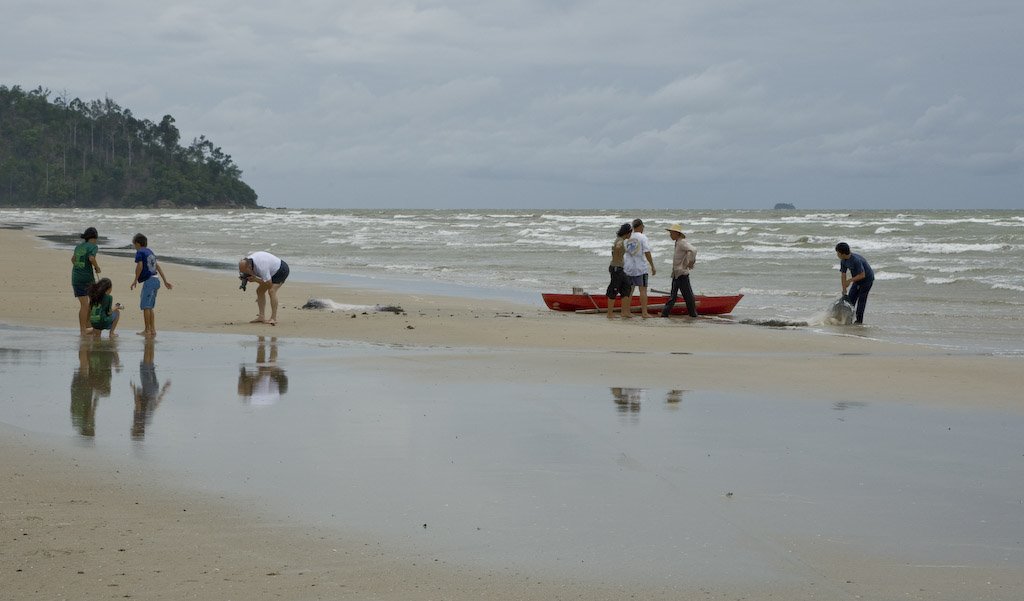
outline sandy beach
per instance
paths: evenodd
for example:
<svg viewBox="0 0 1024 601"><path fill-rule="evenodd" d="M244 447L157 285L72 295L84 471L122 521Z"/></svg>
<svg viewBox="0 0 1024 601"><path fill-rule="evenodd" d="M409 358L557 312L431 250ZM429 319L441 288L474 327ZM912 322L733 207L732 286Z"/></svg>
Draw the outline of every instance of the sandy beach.
<svg viewBox="0 0 1024 601"><path fill-rule="evenodd" d="M1024 594L1018 562L932 566L900 564L885 556L846 555L799 538L787 541L799 556L817 555L817 564L795 570L806 577L756 586L740 581L733 587L663 586L623 589L614 582L563 578L437 561L427 553L384 545L363 533L348 533L295 520L232 500L175 491L128 459L112 462L93 462L87 448L72 450L55 438L4 424L0 429L0 475L7 484L0 500L0 546L6 593L17 599L91 598L302 599L431 599L822 598L1015 599ZM278 326L247 323L255 314L255 293L238 291L236 275L166 263L162 266L175 288L160 291L156 315L157 331L210 335L274 336L280 339L324 339L423 351L401 359L404 372L427 381L456 381L483 387L520 383L676 389L771 399L816 399L839 403L901 403L947 411L980 410L1020 415L1020 358L948 353L935 349L870 340L870 329L837 336L733 324L718 320L608 320L604 316L555 313L540 307L454 297L400 295L289 280L283 288ZM7 257L0 297L0 324L61 329L77 339L77 305L69 286L70 250L53 250L27 230L0 229L0 251ZM119 329L122 346L137 345L142 321L135 292L127 290L134 266L129 258L105 255L101 246L102 275L114 281L113 297L127 307ZM403 312L301 310L310 297L354 305L397 304Z"/></svg>

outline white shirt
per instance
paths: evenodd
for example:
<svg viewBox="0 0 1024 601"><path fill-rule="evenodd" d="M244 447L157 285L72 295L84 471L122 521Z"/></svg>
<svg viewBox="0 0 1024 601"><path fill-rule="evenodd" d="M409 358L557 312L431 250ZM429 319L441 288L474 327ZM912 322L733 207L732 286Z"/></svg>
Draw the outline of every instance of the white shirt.
<svg viewBox="0 0 1024 601"><path fill-rule="evenodd" d="M259 251L251 254L246 258L253 260L253 271L256 276L265 281L270 281L273 276L281 268L281 259L268 252Z"/></svg>
<svg viewBox="0 0 1024 601"><path fill-rule="evenodd" d="M626 252L624 258L624 271L627 276L637 276L649 273L649 265L645 253L651 252L650 244L648 239L644 234L634 231L631 237L625 241Z"/></svg>

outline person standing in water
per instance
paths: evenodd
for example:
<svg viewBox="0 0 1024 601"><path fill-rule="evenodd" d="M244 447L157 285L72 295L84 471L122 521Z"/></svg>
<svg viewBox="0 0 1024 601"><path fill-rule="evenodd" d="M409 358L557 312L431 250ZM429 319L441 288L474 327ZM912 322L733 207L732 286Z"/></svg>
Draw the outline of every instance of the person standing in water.
<svg viewBox="0 0 1024 601"><path fill-rule="evenodd" d="M861 255L852 253L849 245L843 241L836 245L835 250L840 262L841 283L843 298L856 308L855 317L855 324L862 324L869 293L874 281L874 273L869 263ZM851 273L847 278L847 271Z"/></svg>

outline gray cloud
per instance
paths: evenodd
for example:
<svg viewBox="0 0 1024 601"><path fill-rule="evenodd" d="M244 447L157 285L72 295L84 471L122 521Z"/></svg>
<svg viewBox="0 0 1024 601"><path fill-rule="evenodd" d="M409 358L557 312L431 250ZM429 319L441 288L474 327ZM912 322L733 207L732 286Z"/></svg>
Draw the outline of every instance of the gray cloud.
<svg viewBox="0 0 1024 601"><path fill-rule="evenodd" d="M828 3L791 1L505 2L359 0L341 3L313 0L294 3L191 1L156 7L114 0L90 3L16 1L4 11L13 28L0 39L0 83L47 87L86 99L108 95L143 117L174 115L186 140L204 133L233 156L265 204L299 206L603 206L638 201L643 206L766 206L783 199L809 206L1023 206L1024 168L1024 88L1019 77L1024 6L1009 1Z"/></svg>

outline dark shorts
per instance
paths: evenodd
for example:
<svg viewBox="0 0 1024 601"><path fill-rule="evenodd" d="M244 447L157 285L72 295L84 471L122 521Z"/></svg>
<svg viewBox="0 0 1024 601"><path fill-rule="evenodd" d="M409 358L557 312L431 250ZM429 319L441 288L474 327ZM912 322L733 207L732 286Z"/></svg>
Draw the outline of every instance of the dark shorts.
<svg viewBox="0 0 1024 601"><path fill-rule="evenodd" d="M607 288L606 295L609 298L614 299L617 295L625 297L630 295L632 287L622 267L609 266L610 282Z"/></svg>
<svg viewBox="0 0 1024 601"><path fill-rule="evenodd" d="M284 283L290 274L290 270L286 262L282 260L280 267L275 274L271 277L271 283L280 285Z"/></svg>
<svg viewBox="0 0 1024 601"><path fill-rule="evenodd" d="M72 282L73 293L75 297L79 297L88 296L88 290L93 283L76 283Z"/></svg>
<svg viewBox="0 0 1024 601"><path fill-rule="evenodd" d="M632 286L638 286L646 288L648 285L648 274L644 274L636 276L629 276L629 281Z"/></svg>

